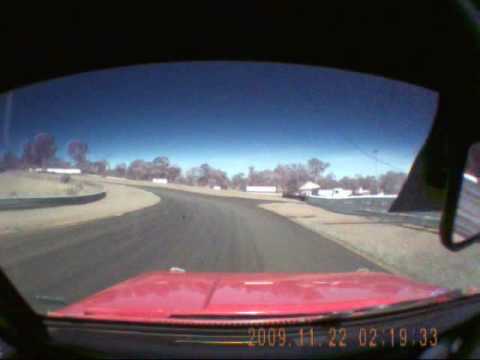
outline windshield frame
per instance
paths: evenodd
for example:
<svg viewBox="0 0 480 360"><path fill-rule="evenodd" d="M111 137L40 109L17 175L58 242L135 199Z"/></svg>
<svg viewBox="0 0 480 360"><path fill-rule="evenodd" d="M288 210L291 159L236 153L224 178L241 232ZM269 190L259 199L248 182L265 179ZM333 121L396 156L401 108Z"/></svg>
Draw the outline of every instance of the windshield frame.
<svg viewBox="0 0 480 360"><path fill-rule="evenodd" d="M0 91L5 91L25 84L29 84L41 80L48 79L69 73L78 73L82 71L115 66L119 64L139 64L148 62L147 58L152 59L156 56L146 57L142 55L128 56L124 51L119 53L119 49L124 47L123 43L109 57L104 51L102 60L87 61L80 65L77 58L79 51L64 52L65 48L58 50L51 52L59 44L52 40L50 44L48 41L34 46L35 41L29 42L26 47L31 51L35 49L39 51L39 64L43 64L44 68L38 65L26 74L24 67L18 65L24 62L18 61L12 72L10 66L5 66L6 71L12 73L2 78ZM448 76L444 77L444 69L449 67L439 65L435 70L428 70L426 74L422 74L423 61L411 73L403 68L395 71L396 66L390 66L400 63L408 63L405 58L398 60L389 60L384 57L375 60L379 53L386 54L389 50L379 50L373 51L372 55L359 64L349 61L342 60L351 48L346 46L322 65L330 66L336 63L345 68L359 71L380 75L389 75L393 78L413 83L419 83L423 86L439 91L439 104L445 95L443 89L450 87ZM2 269L0 269L0 286L2 293L8 295L3 297L0 303L5 310L4 315L7 319L8 328L1 327L3 333L7 334L6 337L12 339L12 343L23 342L16 337L22 337L30 342L38 338L38 345L46 340L46 328L63 322L53 321L33 312L30 307L22 298L15 287L5 275ZM157 55L157 59L168 61L174 59L222 58L231 57L234 53L238 59L252 58L252 52L243 47L238 51L233 51L227 46L223 53L218 51L211 43L204 53L199 53L198 47L194 46L183 53L172 51L178 48L178 44L169 44L167 49L161 49L163 56ZM277 55L283 52L268 57L272 60L277 59L287 62L308 63L319 65L321 61L316 57L309 57L308 53L302 55L301 50L297 51L293 50L291 56ZM8 41L5 53L14 54L12 64L25 56L25 43ZM346 27L346 33L352 37L359 22ZM439 11L445 18L449 18L451 6L442 7ZM368 53L370 49L376 49L378 44L370 42L368 47L359 47L364 49L364 54ZM427 7L427 11L412 12L419 15L419 20L425 21L424 17L431 9ZM85 45L90 41L85 41L84 48L80 47L80 51L87 53L92 53L92 47ZM98 52L104 45L104 38L100 38L96 43ZM265 52L257 49L257 59L265 59ZM442 52L435 52L434 58L444 62L441 57ZM444 39L439 39L432 48L439 47ZM50 63L41 59L45 59L45 55L50 55L50 59L54 59ZM31 29L41 29L37 24L31 23ZM352 18L356 18L358 14L356 11L350 11ZM414 55L417 47L413 46L409 53ZM461 302L452 302L452 306L456 303L459 307L466 304ZM53 54L63 54L67 57L67 62L63 56L51 56ZM449 19L460 23L458 16ZM81 33L80 25L73 34ZM396 51L392 53L393 59L400 53ZM469 300L478 300L478 296L471 296ZM143 50L151 51L150 43ZM90 36L91 40L98 35L94 32ZM458 58L462 58L461 54L466 51L458 51ZM284 47L284 43L280 42L278 50ZM405 13L410 13L411 8L405 8ZM460 41L458 46L463 49L464 44ZM374 25L372 29L378 32L378 27ZM304 35L309 29L302 28ZM273 32L273 38L277 37L277 33ZM456 85L457 81L452 87L457 91ZM40 22L46 22L42 16ZM304 48L310 47L311 42L307 42L308 46ZM339 49L331 44L332 49ZM258 45L264 46L260 40ZM13 17L13 22L19 19ZM205 31L199 37L205 36ZM359 44L354 44L356 50ZM289 23L282 20L282 24ZM270 55L276 52L271 50ZM58 33L58 27L54 30ZM123 53L123 57L117 56ZM44 35L39 33L38 37ZM397 43L394 47L401 45ZM431 34L435 33L435 28ZM42 45L47 46L42 49ZM16 331L11 332L12 328ZM444 18L439 16L440 20ZM462 29L462 33L466 31ZM452 37L458 39L460 37Z"/></svg>

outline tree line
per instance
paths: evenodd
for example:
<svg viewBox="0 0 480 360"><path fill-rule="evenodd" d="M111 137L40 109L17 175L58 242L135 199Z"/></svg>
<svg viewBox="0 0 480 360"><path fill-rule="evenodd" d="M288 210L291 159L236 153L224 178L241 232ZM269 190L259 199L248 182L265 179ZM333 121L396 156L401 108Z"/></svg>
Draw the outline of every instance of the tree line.
<svg viewBox="0 0 480 360"><path fill-rule="evenodd" d="M241 172L229 177L225 171L213 167L207 163L188 169L184 172L179 166L171 164L167 156L158 156L151 160L137 159L129 163L121 163L112 168L107 160L89 161L88 156L89 149L88 144L79 140L73 140L68 144L67 150L70 160L62 159L56 156L57 148L54 137L47 133L39 133L25 144L21 155L17 156L14 152L8 151L0 159L0 169L25 169L35 167L45 168L50 167L69 168L73 167L81 169L85 173L95 174L103 176L111 176L122 177L137 180L150 180L154 178L166 178L170 182L200 186L217 186L242 190L248 185L265 186L276 186L283 191L296 191L303 184L308 181L316 182L323 189L338 187L355 191L360 188L367 190L374 194L382 191L387 194L397 194L406 179L406 173L390 171L378 177L358 175L354 177L347 176L337 179L333 173L324 174L331 164L313 157L305 163L278 164L274 169L256 170L254 166L249 166L247 174Z"/></svg>

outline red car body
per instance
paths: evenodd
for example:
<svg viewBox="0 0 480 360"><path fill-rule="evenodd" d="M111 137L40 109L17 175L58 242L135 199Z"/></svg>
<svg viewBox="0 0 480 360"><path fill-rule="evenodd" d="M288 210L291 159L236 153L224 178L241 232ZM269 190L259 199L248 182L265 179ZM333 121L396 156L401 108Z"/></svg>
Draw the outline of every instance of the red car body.
<svg viewBox="0 0 480 360"><path fill-rule="evenodd" d="M437 297L447 293L448 289L417 282L406 278L384 273L361 272L328 274L305 273L193 273L156 272L146 273L116 285L74 304L49 314L54 317L136 322L175 324L213 324L252 321L266 321L305 318L314 316L357 311L371 308L386 307L393 304Z"/></svg>

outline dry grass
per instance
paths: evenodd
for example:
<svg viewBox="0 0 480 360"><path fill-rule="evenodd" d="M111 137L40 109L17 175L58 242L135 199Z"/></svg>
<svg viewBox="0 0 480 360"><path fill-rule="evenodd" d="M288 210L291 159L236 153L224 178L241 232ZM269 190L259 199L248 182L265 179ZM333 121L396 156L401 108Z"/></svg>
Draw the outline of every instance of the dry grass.
<svg viewBox="0 0 480 360"><path fill-rule="evenodd" d="M87 221L123 215L123 214L157 204L161 199L152 193L126 186L105 184L104 186L107 194L105 198L95 202L79 205L71 205L58 207L20 210L2 211L0 218L0 234L4 233L33 231L60 226L82 223Z"/></svg>
<svg viewBox="0 0 480 360"><path fill-rule="evenodd" d="M99 191L99 187L80 180L72 180L67 183L62 183L60 180L61 175L49 174L31 173L23 171L9 171L0 174L0 198L13 197L25 197L48 196L82 195L92 193Z"/></svg>

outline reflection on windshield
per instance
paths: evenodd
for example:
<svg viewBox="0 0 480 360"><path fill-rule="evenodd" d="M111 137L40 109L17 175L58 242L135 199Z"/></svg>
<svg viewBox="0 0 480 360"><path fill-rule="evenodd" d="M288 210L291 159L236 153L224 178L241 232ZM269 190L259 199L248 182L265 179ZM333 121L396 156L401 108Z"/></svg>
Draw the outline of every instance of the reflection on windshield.
<svg viewBox="0 0 480 360"><path fill-rule="evenodd" d="M462 261L450 261L438 240L439 213L392 214L387 211L402 188L414 160L429 133L437 105L437 94L419 87L375 76L324 68L282 64L227 62L195 62L136 66L70 76L14 90L0 97L1 140L0 185L0 265L36 310L42 312L58 309L147 272L168 272L171 267L181 267L188 273L298 273L320 274L345 273L353 280L367 272L398 273L422 284L431 284L439 289L473 286L478 282L478 268L473 261L478 254L464 252ZM390 293L415 298L415 286L391 279ZM312 295L325 284L335 290L333 278L310 284ZM171 283L150 283L148 288L172 293ZM301 300L278 295L284 288L276 286L269 295L288 302ZM141 303L156 307L156 297L147 294ZM472 277L464 277L466 267ZM239 299L232 293L232 304Z"/></svg>

